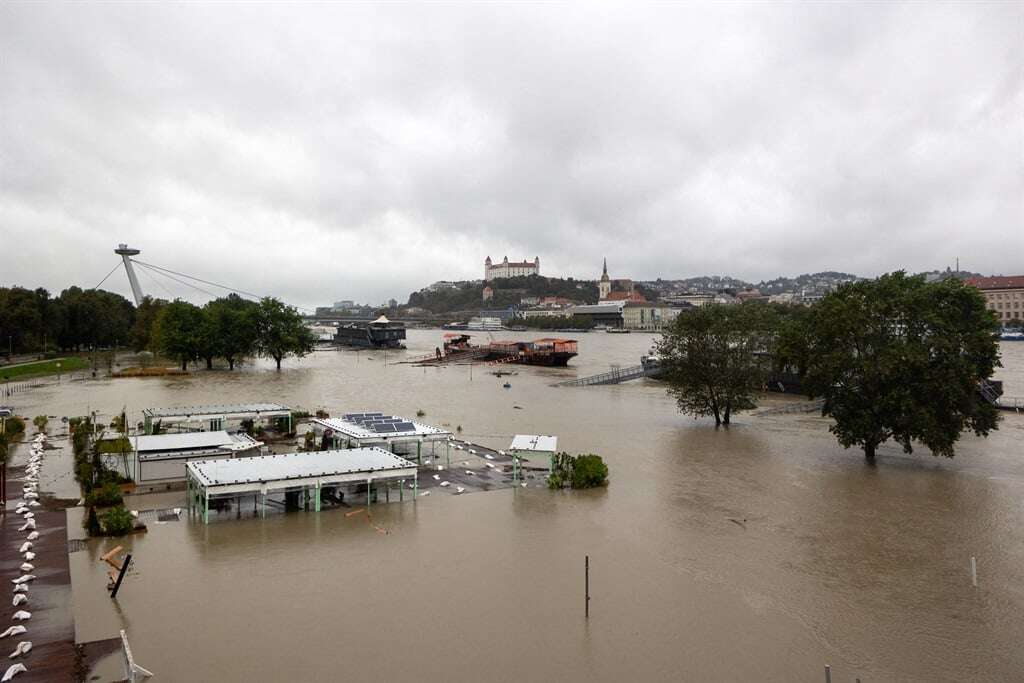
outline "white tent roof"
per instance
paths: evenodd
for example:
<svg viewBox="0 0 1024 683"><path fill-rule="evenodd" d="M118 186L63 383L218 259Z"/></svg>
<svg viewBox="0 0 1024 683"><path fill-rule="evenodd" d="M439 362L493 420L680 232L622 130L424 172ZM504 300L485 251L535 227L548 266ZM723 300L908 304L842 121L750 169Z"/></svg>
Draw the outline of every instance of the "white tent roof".
<svg viewBox="0 0 1024 683"><path fill-rule="evenodd" d="M557 436L539 435L515 435L509 450L522 451L557 452Z"/></svg>
<svg viewBox="0 0 1024 683"><path fill-rule="evenodd" d="M384 315L381 315L379 318L374 321L374 324L385 324L390 323L389 319Z"/></svg>

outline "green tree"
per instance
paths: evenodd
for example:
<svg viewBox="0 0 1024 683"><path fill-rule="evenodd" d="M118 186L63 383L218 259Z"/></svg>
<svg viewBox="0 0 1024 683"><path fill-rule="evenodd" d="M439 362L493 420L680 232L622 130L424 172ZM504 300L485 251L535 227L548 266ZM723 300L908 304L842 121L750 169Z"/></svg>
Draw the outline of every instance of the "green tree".
<svg viewBox="0 0 1024 683"><path fill-rule="evenodd" d="M238 360L255 352L258 333L258 321L259 305L254 302L246 300L234 293L226 297L217 299L208 303L204 309L208 328L207 333L214 336L217 355L224 358L232 371ZM208 368L213 363L208 359Z"/></svg>
<svg viewBox="0 0 1024 683"><path fill-rule="evenodd" d="M998 324L979 291L955 278L933 283L898 272L874 280L849 284L826 296L815 308L812 323L812 352L806 382L811 394L825 398L823 413L836 420L830 430L844 447L861 446L869 462L874 460L877 447L892 438L909 454L915 441L927 446L935 455L954 456L954 445L963 431L971 430L982 437L997 427L998 412L981 397L978 384L991 376L998 365Z"/></svg>
<svg viewBox="0 0 1024 683"><path fill-rule="evenodd" d="M716 425L729 425L732 413L754 407L754 393L763 387L767 378L774 323L771 309L763 305L744 305L703 307L680 314L663 336L657 347L669 393L676 398L680 411L697 416L714 415Z"/></svg>
<svg viewBox="0 0 1024 683"><path fill-rule="evenodd" d="M150 296L145 296L136 310L135 320L129 335L129 341L134 351L154 351L153 334L156 320L161 310L169 303L163 299L155 299Z"/></svg>
<svg viewBox="0 0 1024 683"><path fill-rule="evenodd" d="M312 352L315 338L295 308L286 305L275 298L265 297L259 303L256 318L256 349L261 356L274 358L278 371L285 356L292 355L300 358Z"/></svg>
<svg viewBox="0 0 1024 683"><path fill-rule="evenodd" d="M187 370L187 363L200 357L202 350L204 318L201 308L179 299L164 306L156 318L153 330L153 342L161 353L168 357L180 361L182 370Z"/></svg>

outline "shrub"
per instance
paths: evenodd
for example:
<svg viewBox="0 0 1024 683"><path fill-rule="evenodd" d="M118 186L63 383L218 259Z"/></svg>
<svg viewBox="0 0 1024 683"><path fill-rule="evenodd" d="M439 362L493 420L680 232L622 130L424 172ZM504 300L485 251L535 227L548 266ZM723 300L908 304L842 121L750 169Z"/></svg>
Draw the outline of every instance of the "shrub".
<svg viewBox="0 0 1024 683"><path fill-rule="evenodd" d="M315 434L313 431L309 431L304 434L303 441L303 450L308 451L313 451L315 448Z"/></svg>
<svg viewBox="0 0 1024 683"><path fill-rule="evenodd" d="M109 480L101 486L95 487L86 495L86 504L104 507L120 505L123 501L123 497L118 485L114 482ZM104 479L108 478L104 475Z"/></svg>
<svg viewBox="0 0 1024 683"><path fill-rule="evenodd" d="M572 470L571 486L575 489L598 487L607 484L608 468L599 455L588 454L576 457Z"/></svg>
<svg viewBox="0 0 1024 683"><path fill-rule="evenodd" d="M5 432L11 440L14 440L24 433L25 427L25 423L23 419L17 416L7 417L5 423Z"/></svg>
<svg viewBox="0 0 1024 683"><path fill-rule="evenodd" d="M425 411L419 408L416 412L416 416L418 417L422 417L426 415Z"/></svg>
<svg viewBox="0 0 1024 683"><path fill-rule="evenodd" d="M84 525L89 536L98 536L102 534L102 530L97 516L95 508L90 506L87 515Z"/></svg>
<svg viewBox="0 0 1024 683"><path fill-rule="evenodd" d="M134 519L128 510L122 506L118 506L107 511L103 516L102 526L105 533L112 536L120 536L131 532L134 527Z"/></svg>
<svg viewBox="0 0 1024 683"><path fill-rule="evenodd" d="M43 415L39 415L33 419L33 423L36 427L37 431L41 433L46 431L48 420L47 416Z"/></svg>

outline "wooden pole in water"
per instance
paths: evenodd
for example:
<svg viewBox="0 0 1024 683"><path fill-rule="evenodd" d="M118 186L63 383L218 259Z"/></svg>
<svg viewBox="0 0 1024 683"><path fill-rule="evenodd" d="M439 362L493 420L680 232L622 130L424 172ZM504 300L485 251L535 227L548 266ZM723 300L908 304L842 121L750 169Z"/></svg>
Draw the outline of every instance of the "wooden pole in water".
<svg viewBox="0 0 1024 683"><path fill-rule="evenodd" d="M585 597L586 595L585 604L585 618L589 618L589 604L590 600L589 587L589 555L585 555Z"/></svg>
<svg viewBox="0 0 1024 683"><path fill-rule="evenodd" d="M830 666L826 664L825 667L825 679L826 683L831 683L831 671Z"/></svg>
<svg viewBox="0 0 1024 683"><path fill-rule="evenodd" d="M971 568L972 585L976 587L978 586L977 579L977 575L976 560L975 556L971 556L970 560Z"/></svg>

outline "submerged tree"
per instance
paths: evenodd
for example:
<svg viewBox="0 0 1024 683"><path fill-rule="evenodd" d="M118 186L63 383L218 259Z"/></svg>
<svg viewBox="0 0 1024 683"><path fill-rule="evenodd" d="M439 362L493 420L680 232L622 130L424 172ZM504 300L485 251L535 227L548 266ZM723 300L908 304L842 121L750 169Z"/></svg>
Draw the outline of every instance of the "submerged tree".
<svg viewBox="0 0 1024 683"><path fill-rule="evenodd" d="M732 306L709 306L679 315L657 345L663 372L662 376L669 384L669 393L674 396L681 411L697 416L714 416L716 425L729 425L732 413L754 407L753 395L764 386L768 373L772 343L774 313L767 307L758 303Z"/></svg>
<svg viewBox="0 0 1024 683"><path fill-rule="evenodd" d="M203 310L212 334L216 337L215 354L224 358L232 371L238 360L255 352L258 334L258 319L260 307L257 303L242 298L235 293L209 302Z"/></svg>
<svg viewBox="0 0 1024 683"><path fill-rule="evenodd" d="M261 356L274 358L278 371L285 356L292 355L300 358L312 352L315 340L314 336L294 307L288 306L275 298L265 297L260 301L256 314L256 348Z"/></svg>
<svg viewBox="0 0 1024 683"><path fill-rule="evenodd" d="M202 349L204 328L204 317L201 309L186 301L176 300L162 308L156 318L153 330L153 342L162 354L180 361L182 370L187 370L187 363L200 357Z"/></svg>
<svg viewBox="0 0 1024 683"><path fill-rule="evenodd" d="M874 459L877 447L891 438L901 444L905 452L912 453L912 442L918 441L937 455L953 457L955 443L966 429L983 436L997 427L998 413L979 393L979 383L991 376L998 365L998 324L978 291L954 278L934 283L898 272L875 279L846 285L825 297L815 309L811 323L812 350L806 381L811 394L825 398L823 414L835 418L830 430L844 447L861 446L869 462Z"/></svg>

